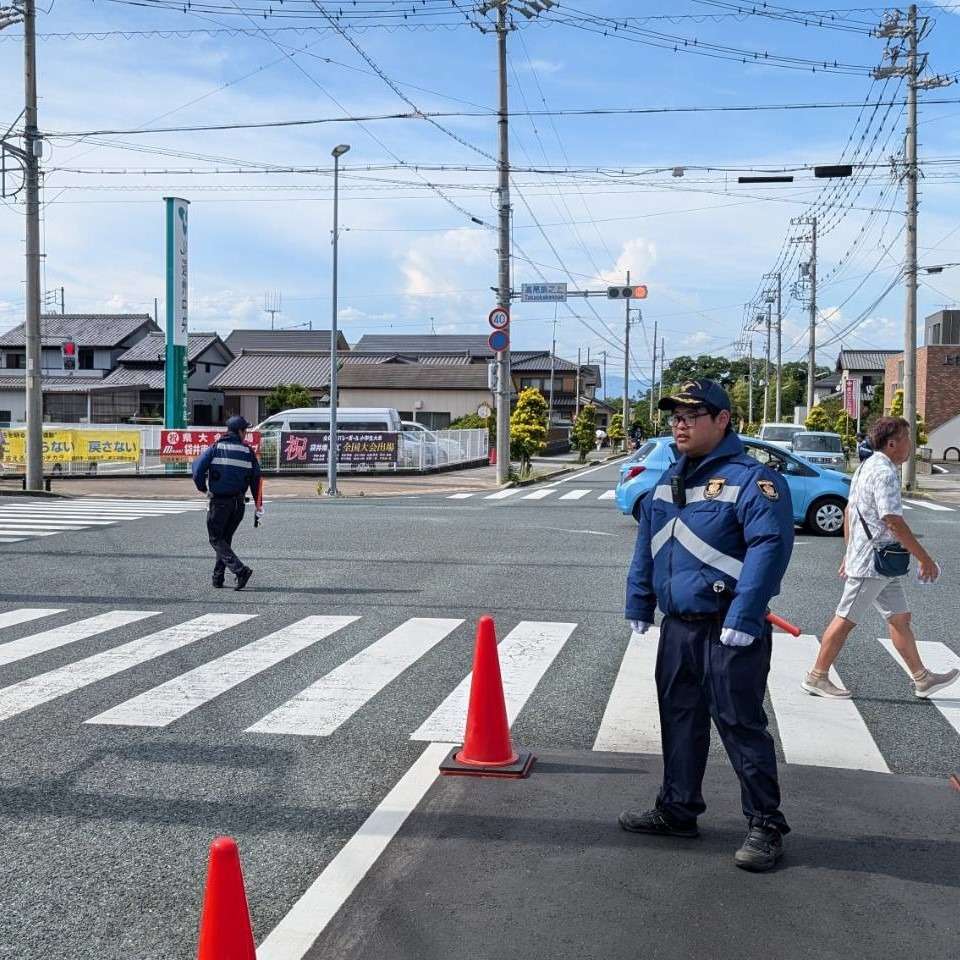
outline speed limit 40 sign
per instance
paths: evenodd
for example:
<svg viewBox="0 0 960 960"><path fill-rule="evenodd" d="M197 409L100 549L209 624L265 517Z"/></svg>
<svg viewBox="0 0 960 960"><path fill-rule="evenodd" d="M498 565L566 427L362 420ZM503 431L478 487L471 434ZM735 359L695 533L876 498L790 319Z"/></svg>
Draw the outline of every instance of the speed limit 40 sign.
<svg viewBox="0 0 960 960"><path fill-rule="evenodd" d="M488 318L489 325L496 330L501 330L509 327L510 318L508 310L501 307L497 307L490 311Z"/></svg>

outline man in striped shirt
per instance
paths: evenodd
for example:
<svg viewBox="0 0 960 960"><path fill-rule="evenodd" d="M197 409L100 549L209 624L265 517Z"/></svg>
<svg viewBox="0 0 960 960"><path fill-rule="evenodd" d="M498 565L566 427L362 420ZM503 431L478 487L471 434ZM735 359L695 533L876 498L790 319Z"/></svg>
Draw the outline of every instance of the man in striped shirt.
<svg viewBox="0 0 960 960"><path fill-rule="evenodd" d="M232 539L243 518L245 510L245 496L248 489L255 498L261 481L261 469L255 453L243 441L250 424L241 416L233 416L227 422L227 433L202 453L193 463L192 474L197 489L209 496L207 524L210 543L217 556L211 584L216 588L222 588L227 567L236 575L235 590L243 590L254 571L238 558L232 547Z"/></svg>

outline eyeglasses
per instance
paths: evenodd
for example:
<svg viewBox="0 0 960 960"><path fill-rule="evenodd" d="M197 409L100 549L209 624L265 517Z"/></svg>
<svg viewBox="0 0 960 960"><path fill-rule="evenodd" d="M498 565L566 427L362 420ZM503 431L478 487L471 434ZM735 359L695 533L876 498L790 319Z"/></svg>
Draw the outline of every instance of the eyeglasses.
<svg viewBox="0 0 960 960"><path fill-rule="evenodd" d="M675 413L669 417L668 422L671 427L676 427L682 425L693 426L696 420L704 416L710 415L709 410L701 409L701 410L682 413Z"/></svg>

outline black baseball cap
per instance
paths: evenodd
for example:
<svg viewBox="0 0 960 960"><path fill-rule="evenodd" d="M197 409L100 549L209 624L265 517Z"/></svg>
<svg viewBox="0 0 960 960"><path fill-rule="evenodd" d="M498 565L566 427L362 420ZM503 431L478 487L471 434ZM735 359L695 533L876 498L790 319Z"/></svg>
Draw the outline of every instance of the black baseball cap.
<svg viewBox="0 0 960 960"><path fill-rule="evenodd" d="M243 416L238 415L228 418L226 425L228 430L234 432L238 432L249 429L250 424Z"/></svg>
<svg viewBox="0 0 960 960"><path fill-rule="evenodd" d="M708 379L684 381L673 395L662 397L658 405L659 410L673 411L677 406L707 406L719 411L731 409L730 399L727 393L720 384Z"/></svg>

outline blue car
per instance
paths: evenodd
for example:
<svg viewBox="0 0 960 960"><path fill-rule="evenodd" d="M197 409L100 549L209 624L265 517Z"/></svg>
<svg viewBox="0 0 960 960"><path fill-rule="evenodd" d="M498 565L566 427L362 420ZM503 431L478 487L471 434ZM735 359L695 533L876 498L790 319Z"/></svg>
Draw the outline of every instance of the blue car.
<svg viewBox="0 0 960 960"><path fill-rule="evenodd" d="M781 474L786 481L790 490L795 523L821 536L838 536L842 534L844 517L850 486L850 479L837 471L817 466L773 444L753 437L741 436L748 454ZM639 518L639 505L642 497L653 489L666 469L679 458L671 436L650 439L620 465L620 481L616 488L616 503L621 512Z"/></svg>

